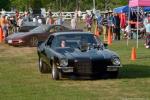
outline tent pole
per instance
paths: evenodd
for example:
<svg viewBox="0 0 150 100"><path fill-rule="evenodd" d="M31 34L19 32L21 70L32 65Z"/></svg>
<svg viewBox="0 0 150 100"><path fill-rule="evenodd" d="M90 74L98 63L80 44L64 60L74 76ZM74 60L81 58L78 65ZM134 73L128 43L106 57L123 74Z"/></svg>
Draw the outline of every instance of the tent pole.
<svg viewBox="0 0 150 100"><path fill-rule="evenodd" d="M139 23L138 25L139 17L139 5L137 8L137 49L138 47L138 40L139 28Z"/></svg>
<svg viewBox="0 0 150 100"><path fill-rule="evenodd" d="M129 24L130 18L130 7L128 5L128 10L129 8L128 13L128 26L130 23ZM129 34L127 34L127 47L129 44Z"/></svg>

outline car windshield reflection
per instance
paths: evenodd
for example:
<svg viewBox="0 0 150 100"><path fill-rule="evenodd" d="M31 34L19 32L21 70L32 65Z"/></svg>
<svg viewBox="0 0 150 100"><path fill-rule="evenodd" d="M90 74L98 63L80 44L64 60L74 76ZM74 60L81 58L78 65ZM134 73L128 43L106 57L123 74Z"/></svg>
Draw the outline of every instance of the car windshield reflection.
<svg viewBox="0 0 150 100"><path fill-rule="evenodd" d="M84 45L84 46L87 45L89 47L97 47L95 46L101 44L101 43L99 40L98 42L94 35L90 34L85 34L87 35L83 34L64 34L66 35L62 34L64 35L59 35L54 39L53 44L52 42L53 47L65 47L78 48Z"/></svg>
<svg viewBox="0 0 150 100"><path fill-rule="evenodd" d="M38 32L39 33L48 31L49 28L48 25L42 25L30 31L30 32L34 33L32 32Z"/></svg>

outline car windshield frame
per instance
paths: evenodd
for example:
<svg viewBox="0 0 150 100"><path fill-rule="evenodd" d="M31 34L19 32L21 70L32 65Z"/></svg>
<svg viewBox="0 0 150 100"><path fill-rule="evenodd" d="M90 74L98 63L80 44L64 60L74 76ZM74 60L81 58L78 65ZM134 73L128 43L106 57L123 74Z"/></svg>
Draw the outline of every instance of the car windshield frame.
<svg viewBox="0 0 150 100"><path fill-rule="evenodd" d="M41 25L31 30L30 31L30 32L35 33L40 33L48 31L50 27L47 25Z"/></svg>
<svg viewBox="0 0 150 100"><path fill-rule="evenodd" d="M70 44L65 47L70 47L77 48L84 42L86 42L89 46L100 45L98 46L103 47L102 43L103 44L101 41L97 41L97 38L92 34L62 34L55 36L55 37L53 41L51 46L57 48L57 47L61 47L61 41L65 41L67 45L68 44Z"/></svg>

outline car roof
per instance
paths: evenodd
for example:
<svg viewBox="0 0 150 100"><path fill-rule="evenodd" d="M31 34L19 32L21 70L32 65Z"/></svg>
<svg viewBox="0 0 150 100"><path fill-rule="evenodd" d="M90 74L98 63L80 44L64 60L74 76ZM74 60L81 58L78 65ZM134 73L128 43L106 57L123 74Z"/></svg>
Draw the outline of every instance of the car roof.
<svg viewBox="0 0 150 100"><path fill-rule="evenodd" d="M55 32L57 33L53 33L53 35L59 35L72 34L94 34L90 32Z"/></svg>

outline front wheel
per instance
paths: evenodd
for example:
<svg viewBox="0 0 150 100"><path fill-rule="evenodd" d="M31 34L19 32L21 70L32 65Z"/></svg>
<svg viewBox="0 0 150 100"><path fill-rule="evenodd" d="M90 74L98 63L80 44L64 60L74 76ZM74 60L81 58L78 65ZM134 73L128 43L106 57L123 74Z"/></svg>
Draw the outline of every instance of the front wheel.
<svg viewBox="0 0 150 100"><path fill-rule="evenodd" d="M38 38L36 36L32 36L30 39L30 46L32 47L36 47L38 42Z"/></svg>
<svg viewBox="0 0 150 100"><path fill-rule="evenodd" d="M39 71L42 73L48 73L49 72L48 65L44 63L40 57L39 58Z"/></svg>
<svg viewBox="0 0 150 100"><path fill-rule="evenodd" d="M55 80L59 80L60 79L59 72L59 71L55 63L53 63L52 66L52 74L51 72L52 76L52 79Z"/></svg>

